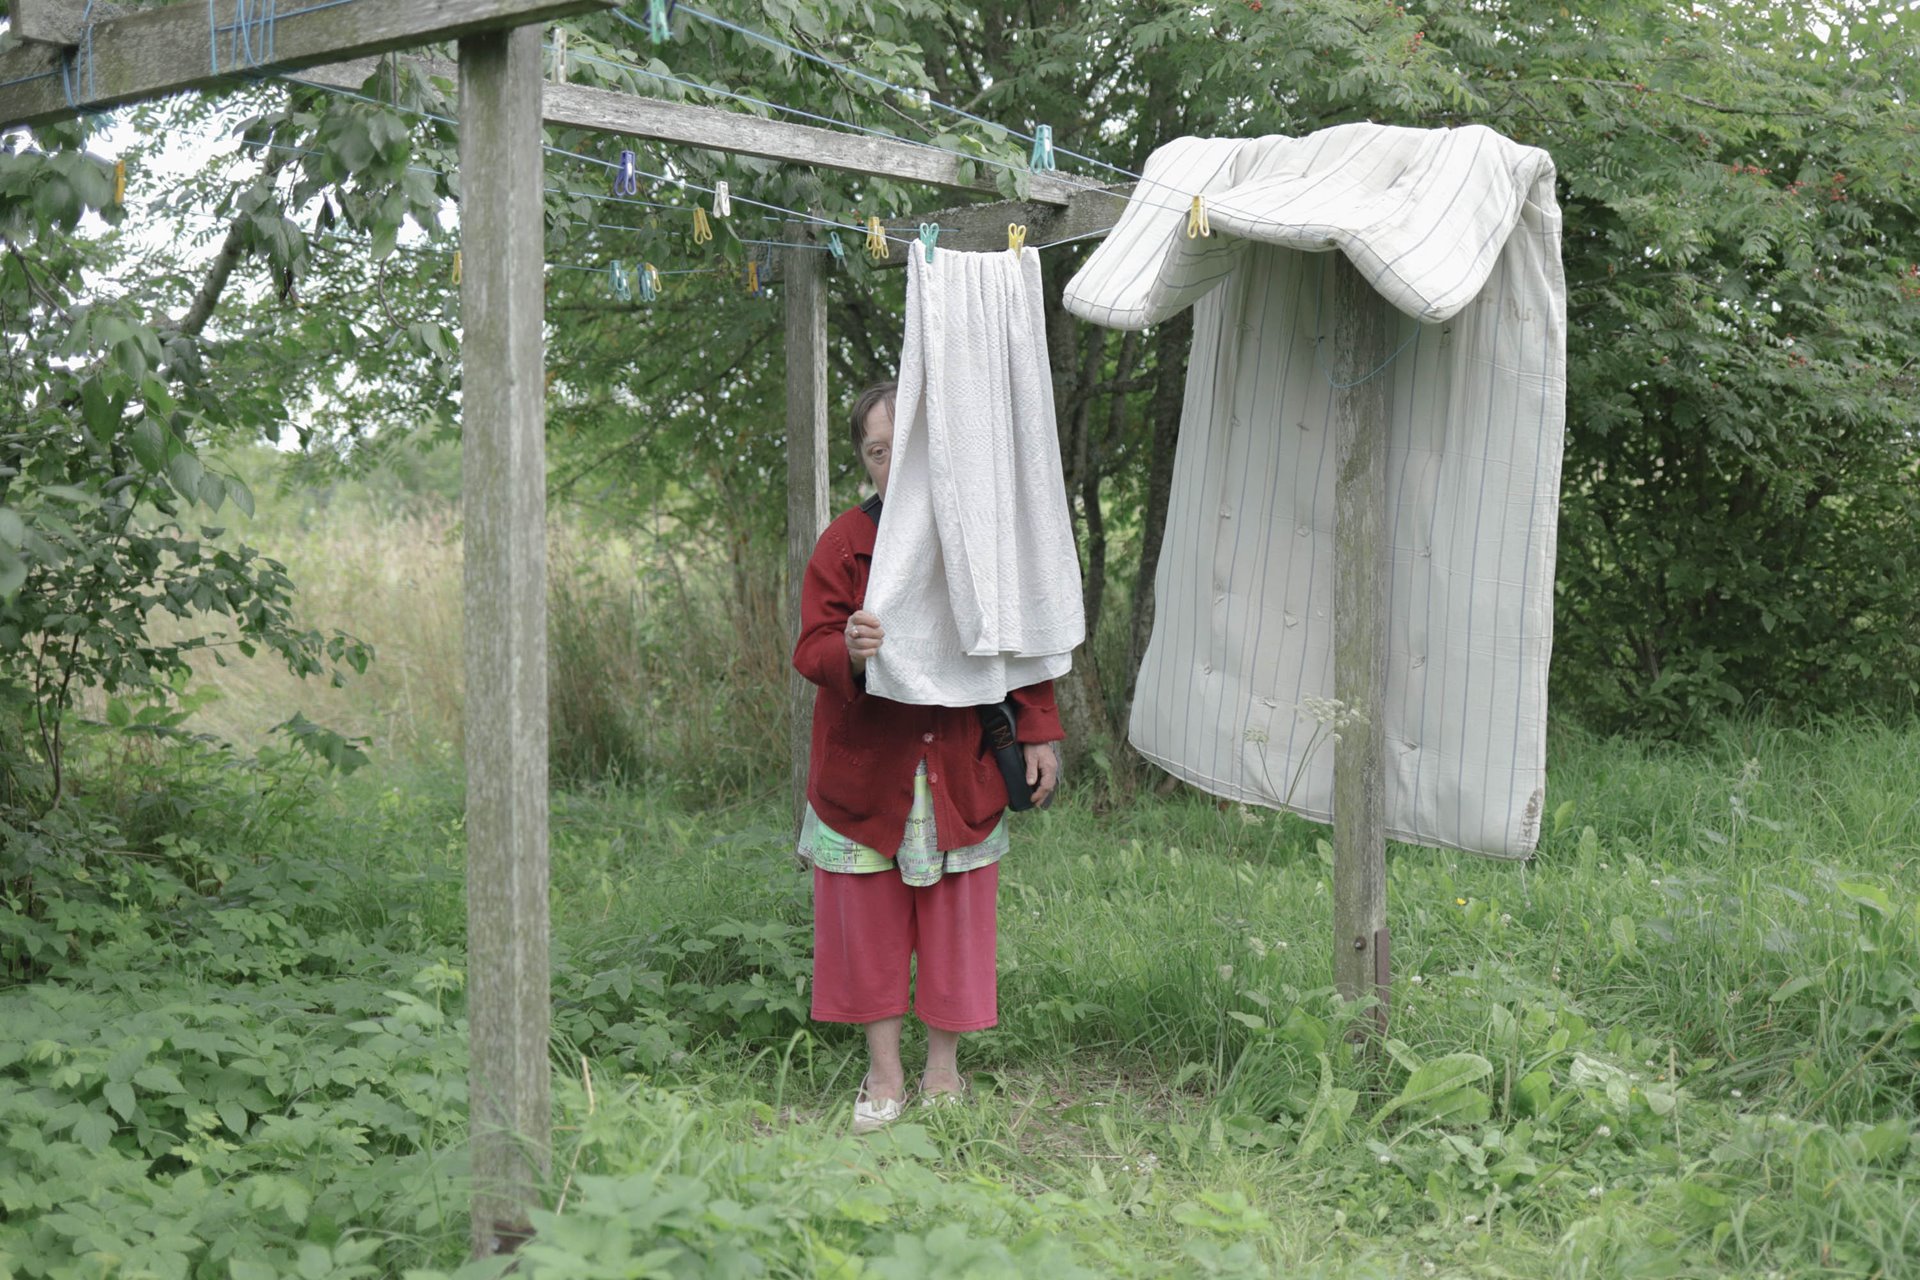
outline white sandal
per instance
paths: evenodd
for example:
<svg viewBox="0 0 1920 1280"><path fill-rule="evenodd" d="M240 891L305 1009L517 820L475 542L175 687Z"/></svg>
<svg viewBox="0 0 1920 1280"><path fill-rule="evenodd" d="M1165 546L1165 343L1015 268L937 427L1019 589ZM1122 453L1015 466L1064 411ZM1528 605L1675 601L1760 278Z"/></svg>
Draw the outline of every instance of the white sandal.
<svg viewBox="0 0 1920 1280"><path fill-rule="evenodd" d="M864 1076L856 1099L853 1117L853 1132L857 1135L872 1133L895 1121L903 1114L904 1107L902 1099L890 1099L879 1102L869 1101L866 1096L868 1079Z"/></svg>
<svg viewBox="0 0 1920 1280"><path fill-rule="evenodd" d="M961 1087L957 1090L947 1090L931 1091L927 1089L925 1073L921 1076L918 1103L923 1108L931 1108L958 1105L966 1101L970 1088L965 1078L956 1072L956 1078L960 1080Z"/></svg>

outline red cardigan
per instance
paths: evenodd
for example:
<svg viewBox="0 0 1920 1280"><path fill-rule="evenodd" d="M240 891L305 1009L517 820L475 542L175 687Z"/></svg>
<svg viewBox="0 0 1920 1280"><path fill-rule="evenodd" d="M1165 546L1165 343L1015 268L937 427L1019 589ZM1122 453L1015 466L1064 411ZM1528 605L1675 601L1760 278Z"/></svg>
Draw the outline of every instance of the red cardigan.
<svg viewBox="0 0 1920 1280"><path fill-rule="evenodd" d="M939 849L944 851L977 843L990 834L1007 803L1007 792L975 709L907 705L867 694L847 655L845 632L850 615L863 605L877 529L872 518L856 506L835 519L821 535L807 567L802 587L802 625L793 660L796 669L817 688L813 713L808 800L826 826L890 857L897 853L912 804L913 781L920 760L926 759ZM1018 738L1025 744L1064 739L1050 680L1011 692L1018 709Z"/></svg>

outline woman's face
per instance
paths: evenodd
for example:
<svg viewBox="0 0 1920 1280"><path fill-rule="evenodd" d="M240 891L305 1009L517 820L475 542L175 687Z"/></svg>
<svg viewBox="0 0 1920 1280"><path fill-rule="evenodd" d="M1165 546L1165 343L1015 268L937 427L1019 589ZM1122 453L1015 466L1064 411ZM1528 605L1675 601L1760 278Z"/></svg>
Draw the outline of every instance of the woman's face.
<svg viewBox="0 0 1920 1280"><path fill-rule="evenodd" d="M861 450L861 460L878 494L884 500L889 476L894 430L892 407L883 401L870 409L863 425L863 440Z"/></svg>

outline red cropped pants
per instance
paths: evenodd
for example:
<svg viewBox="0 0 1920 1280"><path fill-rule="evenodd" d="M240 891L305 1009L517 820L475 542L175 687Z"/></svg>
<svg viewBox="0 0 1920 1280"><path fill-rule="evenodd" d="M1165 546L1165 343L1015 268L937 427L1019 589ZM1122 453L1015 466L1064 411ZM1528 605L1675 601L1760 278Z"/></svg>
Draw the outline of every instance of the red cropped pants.
<svg viewBox="0 0 1920 1280"><path fill-rule="evenodd" d="M908 887L897 872L836 873L814 868L815 946L812 1017L823 1022L869 1023L913 1012L930 1026L957 1033L981 1029L997 1024L997 901L998 863L943 877L931 887Z"/></svg>

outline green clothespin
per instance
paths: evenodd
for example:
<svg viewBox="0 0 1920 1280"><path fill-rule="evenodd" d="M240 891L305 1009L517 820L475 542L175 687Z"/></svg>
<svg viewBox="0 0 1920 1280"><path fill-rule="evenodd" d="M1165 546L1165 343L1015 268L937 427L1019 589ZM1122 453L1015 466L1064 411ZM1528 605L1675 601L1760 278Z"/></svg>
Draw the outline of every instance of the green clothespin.
<svg viewBox="0 0 1920 1280"><path fill-rule="evenodd" d="M1030 162L1030 171L1052 170L1056 169L1051 126L1046 124L1036 126Z"/></svg>
<svg viewBox="0 0 1920 1280"><path fill-rule="evenodd" d="M625 271L619 259L610 263L609 274L613 293L619 301L626 302L631 301L631 287Z"/></svg>
<svg viewBox="0 0 1920 1280"><path fill-rule="evenodd" d="M836 230L829 233L828 246L831 255L836 261L845 262L845 248Z"/></svg>
<svg viewBox="0 0 1920 1280"><path fill-rule="evenodd" d="M925 261L929 263L933 261L935 249L940 230L939 223L924 223L919 225L919 238L925 250Z"/></svg>
<svg viewBox="0 0 1920 1280"><path fill-rule="evenodd" d="M655 44L667 42L671 37L669 18L670 9L669 0L650 0L649 9L649 27L652 40Z"/></svg>

